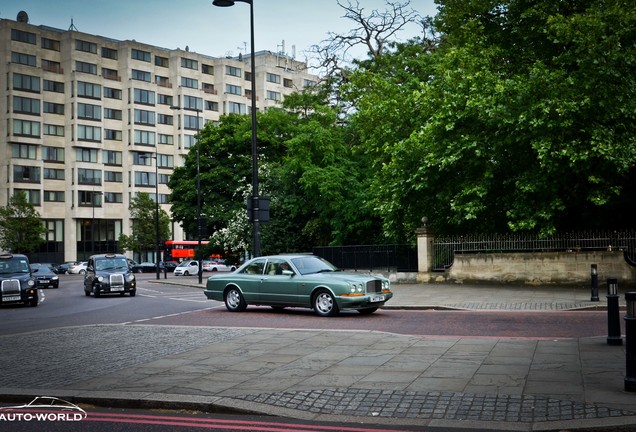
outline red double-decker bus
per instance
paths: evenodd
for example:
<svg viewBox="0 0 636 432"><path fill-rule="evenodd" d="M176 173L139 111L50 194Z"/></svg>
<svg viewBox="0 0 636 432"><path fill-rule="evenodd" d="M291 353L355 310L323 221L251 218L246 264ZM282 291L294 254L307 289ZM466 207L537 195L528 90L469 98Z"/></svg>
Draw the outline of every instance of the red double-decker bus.
<svg viewBox="0 0 636 432"><path fill-rule="evenodd" d="M194 259L195 255L195 251L198 247L199 241L179 241L169 240L165 242L164 259L166 261L180 261L186 259ZM208 241L201 241L201 246L208 244Z"/></svg>

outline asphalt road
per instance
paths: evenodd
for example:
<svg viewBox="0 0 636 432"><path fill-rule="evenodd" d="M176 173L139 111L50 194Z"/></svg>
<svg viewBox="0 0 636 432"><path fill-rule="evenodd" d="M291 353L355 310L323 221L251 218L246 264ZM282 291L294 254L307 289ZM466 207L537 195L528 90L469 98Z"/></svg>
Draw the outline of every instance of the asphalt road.
<svg viewBox="0 0 636 432"><path fill-rule="evenodd" d="M223 327L252 327L368 330L413 335L539 338L564 338L607 335L607 311L471 311L403 310L382 309L369 316L363 316L354 311L343 312L337 317L319 318L309 309L288 309L276 311L268 307L248 307L247 311L240 313L229 313L221 302L207 300L203 294L201 288L157 283L154 274L142 274L138 277L138 293L136 297L120 296L95 298L85 296L83 290L83 277L79 275L62 275L60 289L42 289L43 299L38 307L5 306L0 309L3 319L0 334L9 334L58 327L99 324L129 324L210 326ZM196 276L191 276L195 286Z"/></svg>

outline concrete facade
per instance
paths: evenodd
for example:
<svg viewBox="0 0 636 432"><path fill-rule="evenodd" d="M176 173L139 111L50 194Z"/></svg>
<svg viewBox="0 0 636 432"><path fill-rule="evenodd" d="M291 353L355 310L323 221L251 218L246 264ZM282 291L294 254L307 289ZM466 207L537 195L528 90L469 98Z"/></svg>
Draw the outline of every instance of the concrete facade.
<svg viewBox="0 0 636 432"><path fill-rule="evenodd" d="M83 259L94 252L104 252L115 244L120 233L130 234L129 202L138 192L148 192L170 214L168 179L174 168L183 165L183 158L195 142L194 136L206 122L219 122L220 116L231 113L247 114L251 112L251 78L256 79L257 109L262 110L280 105L286 95L316 84L318 77L309 73L306 64L281 53L260 51L255 54L256 73L252 74L249 55L232 58L216 58L182 49L167 49L129 40L121 41L85 33L29 24L24 14L15 21L0 18L0 61L5 68L0 75L0 123L7 128L0 136L0 206L5 206L16 191L24 191L41 216L49 231L45 250L38 254L39 260L56 262ZM173 240L184 240L184 231L173 223ZM158 183L158 198L154 191Z"/></svg>

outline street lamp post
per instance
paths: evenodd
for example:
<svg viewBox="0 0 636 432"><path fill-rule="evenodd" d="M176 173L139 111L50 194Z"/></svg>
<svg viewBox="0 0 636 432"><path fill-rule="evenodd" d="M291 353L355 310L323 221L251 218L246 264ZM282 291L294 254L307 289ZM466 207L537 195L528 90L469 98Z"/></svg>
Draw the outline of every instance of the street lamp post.
<svg viewBox="0 0 636 432"><path fill-rule="evenodd" d="M213 0L213 6L226 7L234 6L236 1L250 4L250 25L251 47L251 109L252 131L251 139L252 151L252 194L251 198L252 202L253 240L253 256L260 256L260 208L259 189L258 166L257 131L256 110L256 79L255 56L254 29L254 23L253 0Z"/></svg>
<svg viewBox="0 0 636 432"><path fill-rule="evenodd" d="M159 217L159 199L158 186L159 182L158 173L158 150L155 146L155 228L156 258L156 279L159 280L160 278L160 257L161 253L160 248L160 240Z"/></svg>
<svg viewBox="0 0 636 432"><path fill-rule="evenodd" d="M93 191L92 196L92 209L91 232L91 251L90 255L94 255L95 253L95 227L94 229L95 221L95 205L96 197L100 197L103 193L100 191Z"/></svg>

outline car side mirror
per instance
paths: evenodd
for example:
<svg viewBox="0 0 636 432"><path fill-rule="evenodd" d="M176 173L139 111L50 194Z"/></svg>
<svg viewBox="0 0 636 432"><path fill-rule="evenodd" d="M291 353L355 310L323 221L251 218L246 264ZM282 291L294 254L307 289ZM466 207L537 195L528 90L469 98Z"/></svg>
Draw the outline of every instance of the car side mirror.
<svg viewBox="0 0 636 432"><path fill-rule="evenodd" d="M33 273L37 273L39 270L37 267L36 269L32 269L31 272Z"/></svg>
<svg viewBox="0 0 636 432"><path fill-rule="evenodd" d="M292 276L295 274L293 271L289 270L282 270L282 273L283 275Z"/></svg>

